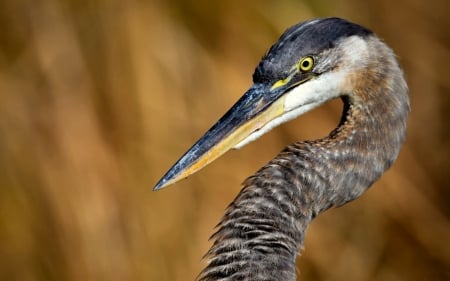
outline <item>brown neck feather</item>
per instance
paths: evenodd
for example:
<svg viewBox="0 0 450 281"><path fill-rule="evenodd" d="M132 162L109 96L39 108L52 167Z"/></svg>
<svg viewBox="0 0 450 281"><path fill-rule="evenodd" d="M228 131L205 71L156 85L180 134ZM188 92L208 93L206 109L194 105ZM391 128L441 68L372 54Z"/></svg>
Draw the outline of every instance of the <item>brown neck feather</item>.
<svg viewBox="0 0 450 281"><path fill-rule="evenodd" d="M394 61L392 52L380 42L378 53L378 62L368 65L365 72L353 79L353 94L343 97L344 114L340 124L328 137L314 141L299 142L287 147L276 157L254 175L245 181L243 189L228 208L213 237L215 241L207 255L209 263L199 276L199 280L295 280L295 260L303 242L305 232L311 220L321 212L333 206L339 206L357 198L388 169L396 158L405 137L407 115L409 111L407 88L400 69ZM383 72L378 69L379 65L383 65Z"/></svg>

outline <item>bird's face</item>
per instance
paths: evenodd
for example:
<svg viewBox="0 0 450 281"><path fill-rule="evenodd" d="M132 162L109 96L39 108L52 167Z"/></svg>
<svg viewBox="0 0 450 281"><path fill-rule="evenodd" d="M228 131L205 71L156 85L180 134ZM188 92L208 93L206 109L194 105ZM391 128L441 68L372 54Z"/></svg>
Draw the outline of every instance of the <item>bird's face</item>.
<svg viewBox="0 0 450 281"><path fill-rule="evenodd" d="M231 148L239 148L256 139L278 125L294 118L330 100L346 93L346 82L349 66L356 65L359 61L352 58L356 53L351 49L357 46L360 56L364 47L364 37L371 35L370 31L358 25L336 18L328 18L309 21L294 26L287 30L269 50L257 67L253 75L253 85L223 117L192 146L155 186L155 190L160 189L192 174L213 161Z"/></svg>

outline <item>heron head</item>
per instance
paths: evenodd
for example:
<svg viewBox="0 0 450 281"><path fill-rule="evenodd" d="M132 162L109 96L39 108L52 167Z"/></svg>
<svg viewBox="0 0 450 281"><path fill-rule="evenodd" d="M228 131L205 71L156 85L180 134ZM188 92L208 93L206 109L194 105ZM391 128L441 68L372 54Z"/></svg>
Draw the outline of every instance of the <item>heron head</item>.
<svg viewBox="0 0 450 281"><path fill-rule="evenodd" d="M255 70L253 77L253 84L250 88L215 125L202 136L172 167L157 184L154 189L160 189L192 174L213 161L230 149L239 148L256 139L278 125L294 118L334 98L345 95L351 95L352 89L349 81L354 73L363 68L367 61L367 46L366 39L373 35L371 31L359 25L337 18L326 18L307 21L296 25L288 29L263 57Z"/></svg>

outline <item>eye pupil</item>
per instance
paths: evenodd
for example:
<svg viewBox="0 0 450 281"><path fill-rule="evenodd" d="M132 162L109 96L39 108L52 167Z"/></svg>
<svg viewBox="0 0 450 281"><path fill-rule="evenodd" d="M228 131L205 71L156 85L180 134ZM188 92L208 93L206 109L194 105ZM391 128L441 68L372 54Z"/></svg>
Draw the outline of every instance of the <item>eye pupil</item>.
<svg viewBox="0 0 450 281"><path fill-rule="evenodd" d="M312 69L314 62L314 61L312 57L309 56L302 59L299 64L299 67L302 72L308 72Z"/></svg>

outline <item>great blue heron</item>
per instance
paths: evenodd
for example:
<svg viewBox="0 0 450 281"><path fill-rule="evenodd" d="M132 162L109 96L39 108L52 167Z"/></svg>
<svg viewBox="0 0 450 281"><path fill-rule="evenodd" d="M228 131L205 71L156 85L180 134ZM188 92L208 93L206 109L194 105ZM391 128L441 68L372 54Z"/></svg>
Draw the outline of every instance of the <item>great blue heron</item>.
<svg viewBox="0 0 450 281"><path fill-rule="evenodd" d="M318 140L298 142L288 146L276 157L243 183L243 189L227 209L213 237L215 242L207 254L209 259L207 267L201 272L198 280L295 280L295 259L302 245L306 228L319 213L334 206L339 206L357 198L388 169L397 157L405 138L409 102L407 85L393 51L371 31L359 25L337 18L326 18L302 22L288 29L264 56L253 74L253 85L235 105L202 137L194 144L154 187L156 191L197 171L230 149L242 147L280 124L296 117L332 99L340 97L344 105L343 115L338 127L326 137Z"/></svg>

